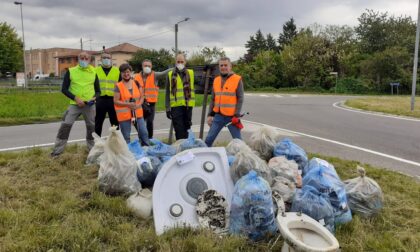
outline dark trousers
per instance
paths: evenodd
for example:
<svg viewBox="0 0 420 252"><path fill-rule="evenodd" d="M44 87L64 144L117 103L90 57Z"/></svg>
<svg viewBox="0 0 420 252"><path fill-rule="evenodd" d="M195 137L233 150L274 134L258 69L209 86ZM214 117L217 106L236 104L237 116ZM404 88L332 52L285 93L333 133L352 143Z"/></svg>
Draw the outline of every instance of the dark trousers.
<svg viewBox="0 0 420 252"><path fill-rule="evenodd" d="M103 123L106 117L107 112L108 113L110 124L113 126L118 126L119 124L116 114L114 106L113 97L109 96L102 96L97 99L96 104L95 126L95 131L100 137L102 132Z"/></svg>
<svg viewBox="0 0 420 252"><path fill-rule="evenodd" d="M172 107L171 109L171 113L173 125L174 127L176 140L189 138L188 137L188 131L191 127L192 123L192 111L193 107L181 106L177 107Z"/></svg>
<svg viewBox="0 0 420 252"><path fill-rule="evenodd" d="M146 123L148 134L149 139L153 138L153 123L155 115L155 103L145 103L147 102L143 103L143 110L144 116L143 116Z"/></svg>

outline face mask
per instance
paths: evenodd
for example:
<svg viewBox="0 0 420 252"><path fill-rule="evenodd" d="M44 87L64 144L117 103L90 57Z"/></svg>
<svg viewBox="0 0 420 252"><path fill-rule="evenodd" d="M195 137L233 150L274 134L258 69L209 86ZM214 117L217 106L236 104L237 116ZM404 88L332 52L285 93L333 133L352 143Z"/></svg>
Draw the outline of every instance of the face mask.
<svg viewBox="0 0 420 252"><path fill-rule="evenodd" d="M151 73L151 68L149 67L144 67L143 70L144 73L147 74Z"/></svg>
<svg viewBox="0 0 420 252"><path fill-rule="evenodd" d="M79 64L82 68L86 68L89 64L89 62L85 60L79 60Z"/></svg>
<svg viewBox="0 0 420 252"><path fill-rule="evenodd" d="M184 68L185 67L184 64L177 64L176 66L179 71L182 71Z"/></svg>
<svg viewBox="0 0 420 252"><path fill-rule="evenodd" d="M102 65L106 67L112 66L111 65L111 59L102 59Z"/></svg>

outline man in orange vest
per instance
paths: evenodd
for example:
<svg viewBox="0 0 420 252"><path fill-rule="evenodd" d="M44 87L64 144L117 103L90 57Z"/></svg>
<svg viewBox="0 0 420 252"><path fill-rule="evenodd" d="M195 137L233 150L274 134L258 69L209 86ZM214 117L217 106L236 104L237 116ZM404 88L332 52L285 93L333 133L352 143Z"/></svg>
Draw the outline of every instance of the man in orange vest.
<svg viewBox="0 0 420 252"><path fill-rule="evenodd" d="M144 120L145 120L147 126L148 134L149 139L153 138L153 123L155 115L155 106L158 101L159 89L158 78L162 77L167 75L167 74L172 68L166 70L162 72L158 72L152 71L152 63L150 59L145 59L142 63L142 71L134 76L134 80L141 84L145 92L145 99L143 105Z"/></svg>
<svg viewBox="0 0 420 252"><path fill-rule="evenodd" d="M207 122L210 127L210 129L205 140L208 147L211 147L219 132L227 125L232 137L241 139L241 135L240 131L242 127L239 120L241 110L244 99L244 88L241 76L238 75L232 72L232 65L230 59L226 57L222 57L219 61L220 76L216 77L213 83L212 98L210 104Z"/></svg>

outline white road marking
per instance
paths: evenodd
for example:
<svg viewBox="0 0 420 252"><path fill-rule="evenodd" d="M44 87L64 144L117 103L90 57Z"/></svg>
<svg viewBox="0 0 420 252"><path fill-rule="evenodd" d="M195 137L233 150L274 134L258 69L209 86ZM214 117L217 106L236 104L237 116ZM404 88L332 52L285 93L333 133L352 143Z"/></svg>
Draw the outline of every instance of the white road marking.
<svg viewBox="0 0 420 252"><path fill-rule="evenodd" d="M413 161L394 156L387 154L379 152L365 148L352 145L329 139L316 136L300 132L290 130L277 127L274 127L270 125L267 125L272 127L278 130L280 130L298 135L307 137L323 141L343 146L349 148L358 150L373 154L384 157L388 158L405 163L413 165L420 167L420 163ZM247 122L254 123L262 125L266 125L261 123L243 120L241 121Z"/></svg>
<svg viewBox="0 0 420 252"><path fill-rule="evenodd" d="M282 98L284 96L280 95L273 95L278 98Z"/></svg>
<svg viewBox="0 0 420 252"><path fill-rule="evenodd" d="M380 112L374 112L364 111L357 109L349 108L340 106L339 104L341 104L345 101L340 101L333 104L333 107L348 111L356 113L366 114L371 115L377 116L390 118L402 120L412 121L416 122L420 122L420 119L410 118L401 116L397 116L391 115L383 114Z"/></svg>
<svg viewBox="0 0 420 252"><path fill-rule="evenodd" d="M261 97L268 97L270 96L263 94L258 95Z"/></svg>

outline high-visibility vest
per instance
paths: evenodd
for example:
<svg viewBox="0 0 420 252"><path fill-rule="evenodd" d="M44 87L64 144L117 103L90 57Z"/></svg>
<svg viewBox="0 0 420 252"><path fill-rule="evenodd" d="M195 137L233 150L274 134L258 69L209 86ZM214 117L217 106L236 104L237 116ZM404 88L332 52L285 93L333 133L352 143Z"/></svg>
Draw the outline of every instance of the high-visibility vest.
<svg viewBox="0 0 420 252"><path fill-rule="evenodd" d="M133 94L131 94L129 90L125 87L124 83L122 82L117 83L117 86L120 92L120 101L125 102L130 102L131 98L135 99L136 105L140 105L141 90L137 87L137 85L133 80L132 88ZM132 116L132 111L129 107L123 106L119 106L114 103L114 107L116 112L118 121L120 122L124 121L131 120ZM141 106L135 110L137 118L142 118L143 116L143 110Z"/></svg>
<svg viewBox="0 0 420 252"><path fill-rule="evenodd" d="M241 76L234 74L227 78L222 90L222 80L220 76L215 78L213 84L213 90L215 98L213 111L221 114L225 116L234 116L237 103L237 98L236 93L239 83Z"/></svg>
<svg viewBox="0 0 420 252"><path fill-rule="evenodd" d="M119 69L113 66L111 68L107 76L105 73L102 67L103 66L99 66L95 69L98 76L101 92L101 96L113 96L114 94L115 85L118 81L120 74L120 73Z"/></svg>
<svg viewBox="0 0 420 252"><path fill-rule="evenodd" d="M152 103L156 103L158 99L159 88L155 85L155 74L153 70L146 78L146 83L144 83L142 75L142 72L139 72L141 73L135 75L134 79L138 81L144 89L145 95L145 100L148 102Z"/></svg>
<svg viewBox="0 0 420 252"><path fill-rule="evenodd" d="M172 75L173 71L169 71L168 76L169 76L170 98L170 106L172 107L185 106L194 107L195 105L195 101L194 80L194 74L193 70L187 69L188 73L190 77L191 97L187 105L185 100L183 82L179 75L177 77L177 85L176 100L172 93Z"/></svg>
<svg viewBox="0 0 420 252"><path fill-rule="evenodd" d="M74 95L79 98L83 101L88 101L93 98L95 94L95 90L94 85L96 77L96 73L94 67L90 65L85 68L80 67L80 65L75 66L69 69L70 77L70 84L69 91ZM75 100L71 100L69 104L76 104Z"/></svg>

